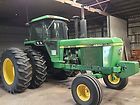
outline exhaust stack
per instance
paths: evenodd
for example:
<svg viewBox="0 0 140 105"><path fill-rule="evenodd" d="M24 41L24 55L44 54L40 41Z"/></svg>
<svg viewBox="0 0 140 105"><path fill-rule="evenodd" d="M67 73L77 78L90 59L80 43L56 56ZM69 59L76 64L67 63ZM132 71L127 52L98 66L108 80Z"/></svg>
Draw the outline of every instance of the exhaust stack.
<svg viewBox="0 0 140 105"><path fill-rule="evenodd" d="M81 14L80 27L80 33L81 33L80 37L83 38L87 38L87 22L85 18L84 7L84 5L82 5L81 8Z"/></svg>
<svg viewBox="0 0 140 105"><path fill-rule="evenodd" d="M79 38L79 18L81 17L77 16L73 16L73 19L75 27L75 38Z"/></svg>

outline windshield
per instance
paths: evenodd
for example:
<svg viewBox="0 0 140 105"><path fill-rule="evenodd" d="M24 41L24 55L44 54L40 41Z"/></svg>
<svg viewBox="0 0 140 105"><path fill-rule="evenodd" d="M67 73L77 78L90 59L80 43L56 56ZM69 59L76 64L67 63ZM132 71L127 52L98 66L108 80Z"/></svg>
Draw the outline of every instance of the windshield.
<svg viewBox="0 0 140 105"><path fill-rule="evenodd" d="M54 40L59 39L66 39L68 38L67 34L68 30L67 25L64 21L58 20L46 20L38 22L32 24L31 27L31 32L32 36L31 34L31 39L37 40L40 39L50 39Z"/></svg>

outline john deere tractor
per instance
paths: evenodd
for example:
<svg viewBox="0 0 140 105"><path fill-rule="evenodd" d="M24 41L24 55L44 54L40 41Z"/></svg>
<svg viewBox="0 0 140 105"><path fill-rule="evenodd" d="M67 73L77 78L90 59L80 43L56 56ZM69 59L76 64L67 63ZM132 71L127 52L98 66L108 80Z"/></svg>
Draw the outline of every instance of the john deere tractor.
<svg viewBox="0 0 140 105"><path fill-rule="evenodd" d="M66 79L71 76L75 76L77 77L73 80L71 88L72 95L75 101L79 105L99 105L102 100L102 90L99 81L96 79L102 78L109 89L110 88L119 90L125 88L128 82L128 77L133 75L139 72L139 63L130 61L122 61L123 49L123 41L119 38L82 38L68 39L68 29L67 25L68 19L57 16L47 15L32 20L29 24L30 34L28 39L23 43L29 48L23 51L17 48L10 48L3 52L1 60L2 70L1 76L3 85L4 85L5 89L11 93L23 92L27 87L32 88L36 88L40 86L46 79L47 74L51 75L57 79ZM91 72L87 74L88 70ZM78 73L81 75L76 76Z"/></svg>

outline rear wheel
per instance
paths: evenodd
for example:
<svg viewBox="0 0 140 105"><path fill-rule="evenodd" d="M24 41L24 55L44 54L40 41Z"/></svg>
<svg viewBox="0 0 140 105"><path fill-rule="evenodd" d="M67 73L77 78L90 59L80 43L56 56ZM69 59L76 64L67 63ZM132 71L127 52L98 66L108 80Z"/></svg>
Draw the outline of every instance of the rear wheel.
<svg viewBox="0 0 140 105"><path fill-rule="evenodd" d="M29 86L31 78L32 78L32 73L31 66L29 62L29 60L26 55L26 53L25 53L21 50L17 48L10 48L6 50L6 51L2 53L1 62L2 74L1 72L2 83L4 87L8 92L13 93L17 93L22 92Z"/></svg>
<svg viewBox="0 0 140 105"><path fill-rule="evenodd" d="M37 51L30 48L30 49L25 50L25 52L26 52L28 57L30 58L30 62L32 66L32 70L33 74L32 75L32 79L30 83L29 88L33 88L31 89L37 88L43 84L46 79L47 74L47 70L45 69L47 69L46 62L41 54Z"/></svg>
<svg viewBox="0 0 140 105"><path fill-rule="evenodd" d="M76 77L73 81L71 89L73 98L74 98L75 102L79 105L99 105L101 103L103 95L102 94L102 90L98 81L96 78L85 75L81 75L81 76Z"/></svg>
<svg viewBox="0 0 140 105"><path fill-rule="evenodd" d="M128 83L128 78L120 78L114 73L110 75L104 77L103 79L108 88L119 90L120 90L126 87Z"/></svg>

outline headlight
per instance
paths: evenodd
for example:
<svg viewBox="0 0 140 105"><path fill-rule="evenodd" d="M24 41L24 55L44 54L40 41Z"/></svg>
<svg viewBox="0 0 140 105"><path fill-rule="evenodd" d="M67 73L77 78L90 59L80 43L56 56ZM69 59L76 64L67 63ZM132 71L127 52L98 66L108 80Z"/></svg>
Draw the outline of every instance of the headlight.
<svg viewBox="0 0 140 105"><path fill-rule="evenodd" d="M39 42L36 42L37 45L39 45Z"/></svg>
<svg viewBox="0 0 140 105"><path fill-rule="evenodd" d="M44 43L41 41L37 41L36 44L38 45L42 45Z"/></svg>
<svg viewBox="0 0 140 105"><path fill-rule="evenodd" d="M40 42L41 46L43 43L44 42Z"/></svg>

